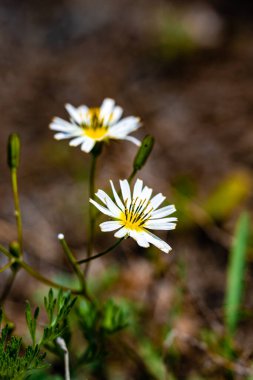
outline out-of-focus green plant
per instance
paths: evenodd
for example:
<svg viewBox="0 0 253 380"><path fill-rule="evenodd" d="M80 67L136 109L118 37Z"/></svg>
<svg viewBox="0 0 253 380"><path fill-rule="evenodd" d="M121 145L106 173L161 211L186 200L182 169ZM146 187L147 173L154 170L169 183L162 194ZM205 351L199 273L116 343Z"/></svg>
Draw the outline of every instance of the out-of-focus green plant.
<svg viewBox="0 0 253 380"><path fill-rule="evenodd" d="M246 255L247 251L250 228L250 221L248 213L243 213L240 217L237 224L233 243L229 259L228 271L227 276L227 287L225 301L225 321L228 332L231 337L235 333L238 322L240 318L240 308L242 301L244 285L244 281L246 262Z"/></svg>
<svg viewBox="0 0 253 380"><path fill-rule="evenodd" d="M28 328L32 341L32 345L25 346L21 338L12 335L13 329L8 326L8 324L2 328L0 340L0 378L4 380L20 380L28 378L33 370L45 367L46 365L45 359L46 353L41 351L50 344L52 349L53 346L57 353L57 348L56 337L63 336L68 324L67 318L77 298L71 298L70 293L59 292L57 297L55 298L51 288L44 302L49 321L44 327L42 336L40 340L36 340L37 324L40 310L37 306L33 314L29 301L28 303L27 301L25 315ZM1 326L3 314L1 310L0 317L0 326Z"/></svg>

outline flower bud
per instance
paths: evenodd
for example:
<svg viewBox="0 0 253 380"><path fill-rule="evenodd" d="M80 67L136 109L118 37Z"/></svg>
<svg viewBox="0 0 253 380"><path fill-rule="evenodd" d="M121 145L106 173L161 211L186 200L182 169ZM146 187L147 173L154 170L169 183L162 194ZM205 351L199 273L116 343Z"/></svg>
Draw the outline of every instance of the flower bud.
<svg viewBox="0 0 253 380"><path fill-rule="evenodd" d="M19 165L20 157L20 141L19 137L16 133L12 133L9 137L8 141L7 152L7 159L8 165L10 169L17 169Z"/></svg>
<svg viewBox="0 0 253 380"><path fill-rule="evenodd" d="M147 160L153 148L154 143L154 139L153 136L147 135L143 140L141 145L138 151L134 160L133 167L135 171L139 170L143 167Z"/></svg>
<svg viewBox="0 0 253 380"><path fill-rule="evenodd" d="M16 258L19 258L20 256L20 246L18 242L16 241L12 241L9 246L9 251L12 256Z"/></svg>

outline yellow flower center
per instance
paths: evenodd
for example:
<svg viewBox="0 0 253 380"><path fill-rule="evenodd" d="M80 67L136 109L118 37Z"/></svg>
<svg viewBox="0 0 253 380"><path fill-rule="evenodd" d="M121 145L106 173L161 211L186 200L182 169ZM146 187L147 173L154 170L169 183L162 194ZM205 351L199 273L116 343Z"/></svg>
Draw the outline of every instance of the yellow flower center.
<svg viewBox="0 0 253 380"><path fill-rule="evenodd" d="M142 219L136 220L136 215L132 213L126 214L122 212L120 218L121 221L123 226L124 226L128 229L135 230L135 231L139 231L143 230L142 223Z"/></svg>
<svg viewBox="0 0 253 380"><path fill-rule="evenodd" d="M95 140L99 140L103 139L103 138L107 132L107 128L106 127L102 127L95 129L94 130L91 126L90 128L85 128L84 130L84 134L89 137Z"/></svg>
<svg viewBox="0 0 253 380"><path fill-rule="evenodd" d="M87 136L94 140L100 141L101 140L105 137L106 133L107 133L108 127L103 124L103 119L100 118L100 108L90 108L89 111L89 115L90 123L86 125L86 124L82 126L83 128L83 133Z"/></svg>
<svg viewBox="0 0 253 380"><path fill-rule="evenodd" d="M137 197L136 199L132 201L132 202L129 208L128 208L125 203L125 210L121 213L120 218L122 225L129 229L139 232L145 229L145 224L148 219L149 219L152 208L148 210L149 202L146 202L146 200L141 200Z"/></svg>

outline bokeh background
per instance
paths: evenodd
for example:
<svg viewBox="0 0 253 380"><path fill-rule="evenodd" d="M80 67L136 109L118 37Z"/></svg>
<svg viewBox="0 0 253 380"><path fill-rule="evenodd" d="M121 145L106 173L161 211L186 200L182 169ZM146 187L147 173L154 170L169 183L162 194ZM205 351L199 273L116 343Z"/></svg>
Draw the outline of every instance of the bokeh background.
<svg viewBox="0 0 253 380"><path fill-rule="evenodd" d="M89 164L89 156L63 142L56 142L48 126L53 116L67 117L63 104L98 106L105 97L112 97L123 107L126 115L139 115L144 125L136 134L139 139L150 133L157 139L153 154L139 176L157 192L163 192L171 203L175 203L179 220L176 233L159 234L173 246L172 254L166 257L156 249L147 250L138 248L133 241L124 242L116 252L94 264L90 273L90 280L101 281L100 297L125 297L140 306L143 331L155 347L162 347L166 352L165 332L174 331L178 337L176 358L172 368L166 367L168 379L226 378L226 366L211 357L198 340L199 332L206 328L219 333L223 328L223 310L227 263L236 221L242 210L252 208L252 190L253 142L252 121L253 109L252 28L253 6L251 1L208 0L204 1L126 0L78 0L36 1L2 0L0 4L1 33L0 38L0 111L1 117L0 140L1 151L0 166L0 240L3 245L16 238L9 174L6 164L6 143L9 133L18 132L22 141L22 163L19 173L27 260L42 272L54 278L62 278L69 273L56 237L62 231L80 259L84 255L86 240L87 192L86 188ZM106 188L109 179L116 181L129 175L136 148L130 142L112 143L103 150L103 157L98 166L97 188ZM21 271L6 303L9 315L23 315L25 298L37 300L40 286ZM160 372L148 374L128 358L122 368L122 355L114 353L114 360L108 359L107 379L162 379ZM246 317L237 332L237 343L247 364L250 358L253 339L251 317ZM246 280L246 291L243 308L252 316L252 256L249 251ZM104 248L113 242L113 235L97 233L96 250ZM112 278L105 287L103 280L109 272ZM17 329L23 333L23 321L21 317ZM1 285L8 275L1 274Z"/></svg>

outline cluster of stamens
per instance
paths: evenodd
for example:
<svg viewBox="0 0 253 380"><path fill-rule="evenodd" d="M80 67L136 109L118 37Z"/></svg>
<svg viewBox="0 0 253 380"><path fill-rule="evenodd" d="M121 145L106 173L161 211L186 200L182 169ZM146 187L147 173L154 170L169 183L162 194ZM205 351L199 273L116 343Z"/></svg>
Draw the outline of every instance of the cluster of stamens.
<svg viewBox="0 0 253 380"><path fill-rule="evenodd" d="M141 200L139 197L136 197L131 203L129 207L127 205L128 201L127 199L124 203L125 208L122 217L124 224L126 227L131 229L141 228L150 217L152 211L152 207L150 207L150 202L147 202L146 199Z"/></svg>

